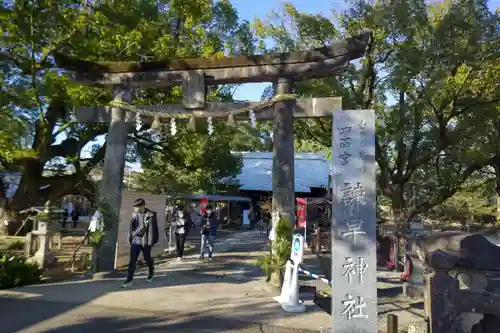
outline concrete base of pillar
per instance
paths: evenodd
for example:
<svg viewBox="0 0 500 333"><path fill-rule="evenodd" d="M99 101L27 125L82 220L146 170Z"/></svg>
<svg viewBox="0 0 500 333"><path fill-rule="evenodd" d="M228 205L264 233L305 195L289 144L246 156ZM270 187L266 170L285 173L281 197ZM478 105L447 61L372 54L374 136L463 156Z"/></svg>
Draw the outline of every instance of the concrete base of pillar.
<svg viewBox="0 0 500 333"><path fill-rule="evenodd" d="M409 325L407 331L409 333L418 333L427 332L431 331L428 328L428 322L424 321L417 321L419 322L414 322Z"/></svg>
<svg viewBox="0 0 500 333"><path fill-rule="evenodd" d="M407 297L414 298L422 298L424 297L425 285L423 284L417 284L409 282L404 282L403 285L403 295Z"/></svg>
<svg viewBox="0 0 500 333"><path fill-rule="evenodd" d="M40 269L53 268L57 267L57 263L58 263L57 259L51 252L41 253L38 252L33 256L27 259L28 262L37 264Z"/></svg>
<svg viewBox="0 0 500 333"><path fill-rule="evenodd" d="M282 308L285 312L290 313L302 313L306 311L306 308L304 304L300 303L300 300L299 303L295 304L286 304L288 303L282 304Z"/></svg>
<svg viewBox="0 0 500 333"><path fill-rule="evenodd" d="M113 271L103 272L96 272L92 274L92 279L95 280L111 279L116 278L120 278L121 276L119 272L120 271L114 270Z"/></svg>

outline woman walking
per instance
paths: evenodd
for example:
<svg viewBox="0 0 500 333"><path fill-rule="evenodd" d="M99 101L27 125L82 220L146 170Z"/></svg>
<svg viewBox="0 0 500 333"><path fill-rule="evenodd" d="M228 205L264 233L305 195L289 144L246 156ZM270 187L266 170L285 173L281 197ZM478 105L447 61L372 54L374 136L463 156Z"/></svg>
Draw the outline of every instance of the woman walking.
<svg viewBox="0 0 500 333"><path fill-rule="evenodd" d="M182 261L184 250L185 243L189 227L190 227L190 220L189 215L184 209L184 205L178 205L177 208L175 224L175 236L176 240L177 258L178 262Z"/></svg>

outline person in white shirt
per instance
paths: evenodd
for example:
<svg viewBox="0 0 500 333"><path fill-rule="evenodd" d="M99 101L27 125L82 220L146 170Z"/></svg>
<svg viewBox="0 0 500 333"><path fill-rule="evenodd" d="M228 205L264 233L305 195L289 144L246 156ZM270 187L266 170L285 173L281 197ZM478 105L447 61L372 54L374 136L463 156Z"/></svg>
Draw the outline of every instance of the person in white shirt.
<svg viewBox="0 0 500 333"><path fill-rule="evenodd" d="M175 230L176 243L177 255L177 261L182 261L187 234L191 225L191 220L189 215L184 209L184 205L178 205L175 217L175 221L174 221L176 229Z"/></svg>
<svg viewBox="0 0 500 333"><path fill-rule="evenodd" d="M191 223L193 228L196 228L198 223L198 219L200 218L199 210L196 206L196 204L193 204L191 207L190 215Z"/></svg>

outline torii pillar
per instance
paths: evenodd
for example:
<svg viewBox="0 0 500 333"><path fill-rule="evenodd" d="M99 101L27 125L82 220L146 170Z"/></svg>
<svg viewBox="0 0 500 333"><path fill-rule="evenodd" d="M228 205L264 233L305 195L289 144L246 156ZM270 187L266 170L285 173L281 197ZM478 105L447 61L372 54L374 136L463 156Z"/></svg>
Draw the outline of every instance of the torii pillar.
<svg viewBox="0 0 500 333"><path fill-rule="evenodd" d="M124 171L125 167L128 136L131 128L130 124L126 122L127 112L120 108L113 107L110 111L111 117L108 129L106 145L106 151L104 159L104 168L99 193L99 206L106 210L105 214L109 220L100 248L97 251L98 259L94 262L99 266L94 268L94 272L111 272L115 270L115 262L119 223L115 222L120 220L120 212L122 199ZM122 85L113 87L114 101L120 102L131 103L132 99L132 92L130 88Z"/></svg>
<svg viewBox="0 0 500 333"><path fill-rule="evenodd" d="M292 224L295 223L295 214L294 163L294 145L293 141L294 125L294 110L296 106L296 100L290 99L277 102L274 107L273 155L272 178L272 224L273 228L277 226L280 218L288 219ZM293 90L293 81L288 78L279 78L276 84L276 95L288 94L292 94Z"/></svg>
<svg viewBox="0 0 500 333"><path fill-rule="evenodd" d="M251 56L236 56L219 59L186 59L140 63L134 62L119 62L113 63L89 61L73 58L60 54L54 55L59 67L73 73L73 80L81 84L113 87L115 100L130 103L132 89L141 88L184 86L184 104L180 109L178 105L162 106L163 112L174 116L184 112L205 112L216 119L219 109L228 110L241 107L242 102L235 105L223 105L228 103L205 103L205 87L209 85L234 84L257 82L276 82L278 94L292 93L294 80L303 80L340 74L350 61L362 57L371 38L371 31L362 31L360 34L318 49L280 54L271 54ZM112 221L106 233L100 252L99 271L112 271L114 267L118 224L123 184L127 137L130 119L127 112L118 108L88 108L80 111L80 122L111 122L109 127L103 179L100 191L100 202L113 209L108 212ZM296 114L300 117L321 117L330 116L335 109L340 108L336 102L329 107L316 105L319 99L314 98L307 101L285 100L277 102L271 110L260 119L274 118L273 156L273 226L280 219L276 213L295 222L293 119ZM331 103L333 99L325 99L326 104ZM158 107L152 107L158 113ZM246 107L253 107L250 102Z"/></svg>

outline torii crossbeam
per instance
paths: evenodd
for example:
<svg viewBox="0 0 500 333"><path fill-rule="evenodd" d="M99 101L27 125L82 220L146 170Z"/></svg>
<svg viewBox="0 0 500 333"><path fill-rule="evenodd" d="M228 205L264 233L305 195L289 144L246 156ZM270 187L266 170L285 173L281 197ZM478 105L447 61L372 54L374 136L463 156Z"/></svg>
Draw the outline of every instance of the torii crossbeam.
<svg viewBox="0 0 500 333"><path fill-rule="evenodd" d="M209 59L183 59L168 61L146 62L109 62L87 61L60 54L54 55L58 67L65 70L77 83L113 88L115 102L131 103L133 89L182 85L184 94L183 106L175 105L157 107L152 109L171 116L183 111L204 117L213 113L214 119L222 109L239 108L233 104L206 103L206 85L235 84L253 82L276 82L276 95L293 94L293 81L336 75L342 72L350 61L362 57L371 38L371 31L363 31L358 35L338 42L326 47L307 51L249 56L240 56ZM279 100L259 115L263 119L274 119L273 162L273 226L277 223L279 216L288 217L293 222L295 207L294 174L293 117L323 117L340 108L340 98L326 99L307 99L298 101L294 99ZM99 267L100 271L114 271L119 214L121 203L127 139L129 131L130 113L119 107L110 108L81 108L75 110L76 121L86 122L97 121L109 121L106 156L104 162L104 174L100 191L100 200L111 207L112 223L107 231L101 246Z"/></svg>

